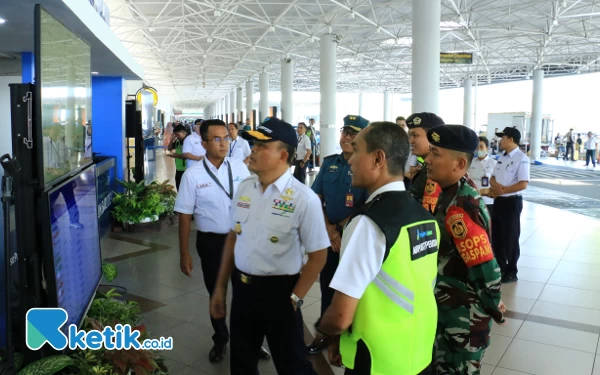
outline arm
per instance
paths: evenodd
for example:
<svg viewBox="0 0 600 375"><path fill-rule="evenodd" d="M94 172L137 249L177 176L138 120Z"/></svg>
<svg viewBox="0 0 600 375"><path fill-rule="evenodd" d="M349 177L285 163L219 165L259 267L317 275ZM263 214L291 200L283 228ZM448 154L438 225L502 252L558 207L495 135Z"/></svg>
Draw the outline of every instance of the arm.
<svg viewBox="0 0 600 375"><path fill-rule="evenodd" d="M169 144L168 147L168 151L171 151L175 149L175 146L174 145L177 140L176 136Z"/></svg>
<svg viewBox="0 0 600 375"><path fill-rule="evenodd" d="M223 252L222 260L218 276L210 303L210 316L216 319L225 318L227 314L226 309L226 299L228 283L234 268L234 252L237 236L234 231L230 231L225 242Z"/></svg>
<svg viewBox="0 0 600 375"><path fill-rule="evenodd" d="M180 186L180 190L175 203L174 211L179 213L179 237L180 259L180 266L181 270L185 275L190 276L193 270L192 258L189 252L189 238L191 230L191 222L195 207L195 198L194 182L191 178L189 173L184 173Z"/></svg>
<svg viewBox="0 0 600 375"><path fill-rule="evenodd" d="M360 299L355 299L336 290L331 304L321 319L318 329L319 332L327 336L337 336L346 331L352 323Z"/></svg>
<svg viewBox="0 0 600 375"><path fill-rule="evenodd" d="M312 252L308 254L308 260L301 272L300 277L293 290L293 293L300 298L304 298L316 280L325 265L327 258L327 251L325 247L324 249L318 251Z"/></svg>
<svg viewBox="0 0 600 375"><path fill-rule="evenodd" d="M473 204L463 204L461 208L455 204L448 209L445 224L447 232L451 234L456 247L468 269L467 275L469 282L479 298L485 312L491 316L497 323L504 323L504 318L500 307L501 287L501 276L500 269L493 253L485 223L478 209ZM456 228L462 227L466 230L462 233L457 232Z"/></svg>

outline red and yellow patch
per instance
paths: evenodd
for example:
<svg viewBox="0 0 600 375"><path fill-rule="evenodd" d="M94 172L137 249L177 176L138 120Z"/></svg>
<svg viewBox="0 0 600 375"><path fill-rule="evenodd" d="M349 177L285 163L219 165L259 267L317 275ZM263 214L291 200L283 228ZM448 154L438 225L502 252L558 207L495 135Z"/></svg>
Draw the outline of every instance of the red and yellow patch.
<svg viewBox="0 0 600 375"><path fill-rule="evenodd" d="M428 179L426 185L422 202L422 206L429 211L433 213L437 204L439 196L441 192L441 187L437 183L433 181Z"/></svg>
<svg viewBox="0 0 600 375"><path fill-rule="evenodd" d="M463 209L456 206L452 206L448 209L445 223L446 229L452 236L458 251L466 265L470 268L494 259L494 255L491 246L486 230L473 221Z"/></svg>

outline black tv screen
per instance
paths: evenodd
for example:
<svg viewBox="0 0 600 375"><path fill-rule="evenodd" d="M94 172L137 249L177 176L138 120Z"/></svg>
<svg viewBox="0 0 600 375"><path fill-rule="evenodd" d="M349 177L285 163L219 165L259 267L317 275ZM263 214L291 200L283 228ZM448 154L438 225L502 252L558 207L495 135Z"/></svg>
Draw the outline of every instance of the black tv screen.
<svg viewBox="0 0 600 375"><path fill-rule="evenodd" d="M68 320L63 327L67 335L68 326L72 324L79 326L94 295L101 277L101 255L98 229L96 172L94 164L75 177L49 192L47 196L49 211L51 251L46 257L51 256L53 265L51 269L54 277L49 284L49 300L51 304L66 310L68 314Z"/></svg>
<svg viewBox="0 0 600 375"><path fill-rule="evenodd" d="M83 168L92 162L91 118L91 47L82 39L72 32L38 4L36 10L35 52L36 64L36 96L37 114L36 119L37 149L40 186L45 189L67 175Z"/></svg>

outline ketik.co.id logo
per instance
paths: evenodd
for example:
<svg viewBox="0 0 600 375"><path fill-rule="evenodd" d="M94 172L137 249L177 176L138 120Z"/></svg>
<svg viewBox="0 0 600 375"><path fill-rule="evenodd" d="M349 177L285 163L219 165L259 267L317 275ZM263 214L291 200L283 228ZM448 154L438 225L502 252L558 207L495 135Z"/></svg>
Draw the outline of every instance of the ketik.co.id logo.
<svg viewBox="0 0 600 375"><path fill-rule="evenodd" d="M28 311L26 317L26 346L32 350L38 350L47 343L56 350L62 350L68 347L72 350L79 349L86 349L97 350L104 348L111 350L117 349L168 350L172 349L172 338L156 340L148 339L141 344L139 340L141 333L128 325L117 325L113 328L105 327L103 331L91 330L87 332L78 330L77 326L72 324L68 328L68 338L61 330L62 326L68 321L68 314L64 309L56 308L35 308Z"/></svg>

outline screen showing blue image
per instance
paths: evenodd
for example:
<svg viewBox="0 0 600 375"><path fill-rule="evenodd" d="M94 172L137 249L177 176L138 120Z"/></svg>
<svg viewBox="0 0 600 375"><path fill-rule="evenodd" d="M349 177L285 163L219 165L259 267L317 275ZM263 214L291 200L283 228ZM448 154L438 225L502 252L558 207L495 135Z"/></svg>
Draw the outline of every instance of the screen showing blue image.
<svg viewBox="0 0 600 375"><path fill-rule="evenodd" d="M98 230L98 226L95 166L91 166L76 177L49 193L50 217L56 288L58 307L65 309L68 314L68 322L62 327L66 334L69 325L74 324L79 326L94 295L101 276L101 257Z"/></svg>

